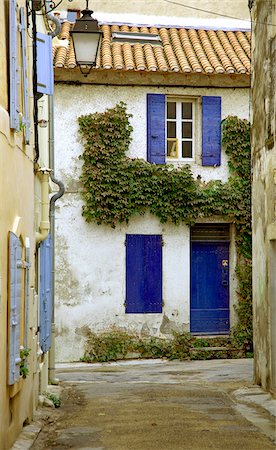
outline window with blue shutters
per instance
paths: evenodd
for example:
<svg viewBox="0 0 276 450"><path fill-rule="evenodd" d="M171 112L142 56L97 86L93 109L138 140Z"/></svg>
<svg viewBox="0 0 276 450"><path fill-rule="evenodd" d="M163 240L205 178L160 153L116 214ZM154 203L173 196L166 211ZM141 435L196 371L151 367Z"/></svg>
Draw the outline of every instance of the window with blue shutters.
<svg viewBox="0 0 276 450"><path fill-rule="evenodd" d="M40 345L43 353L46 353L49 349L51 345L51 333L52 311L52 240L50 234L46 240L42 241L40 248L40 289L39 293L40 303Z"/></svg>
<svg viewBox="0 0 276 450"><path fill-rule="evenodd" d="M10 90L9 94L10 118L10 127L16 131L19 131L20 127L19 112L20 114L19 97L19 87L20 71L18 59L18 39L17 34L18 30L17 15L17 5L16 0L10 0L9 7L9 68L9 80Z"/></svg>
<svg viewBox="0 0 276 450"><path fill-rule="evenodd" d="M221 97L215 96L202 96L202 121L200 117L200 108L199 101L200 97L181 97L177 98L160 94L147 94L147 160L152 163L163 164L167 161L181 161L185 162L194 161L200 163L200 155L201 157L203 166L219 166L221 163ZM200 121L202 124L202 148L199 148L200 137L199 125Z"/></svg>
<svg viewBox="0 0 276 450"><path fill-rule="evenodd" d="M162 313L162 235L126 235L126 313Z"/></svg>
<svg viewBox="0 0 276 450"><path fill-rule="evenodd" d="M22 65L23 93L23 107L24 105L22 123L24 126L24 131L25 143L29 145L30 139L30 130L29 107L29 100L28 81L27 64L27 60L26 29L26 25L25 8L21 6L20 11L20 26L21 38L22 60Z"/></svg>
<svg viewBox="0 0 276 450"><path fill-rule="evenodd" d="M21 322L22 283L22 245L20 240L14 233L10 232L9 235L9 360L8 383L9 385L13 385L19 380L20 374L19 369L21 360L20 357L20 344Z"/></svg>
<svg viewBox="0 0 276 450"><path fill-rule="evenodd" d="M53 95L54 83L53 67L52 56L52 40L51 36L40 33L37 33L36 37L37 55L37 92L42 94Z"/></svg>

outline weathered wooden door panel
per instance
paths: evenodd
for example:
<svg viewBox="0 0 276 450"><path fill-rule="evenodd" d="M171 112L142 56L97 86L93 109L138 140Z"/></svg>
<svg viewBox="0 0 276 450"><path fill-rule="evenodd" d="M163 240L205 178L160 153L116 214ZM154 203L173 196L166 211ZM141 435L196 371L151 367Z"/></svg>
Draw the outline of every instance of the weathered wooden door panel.
<svg viewBox="0 0 276 450"><path fill-rule="evenodd" d="M208 242L192 242L191 257L191 333L198 333L223 334L229 332L229 242L223 242L216 243Z"/></svg>

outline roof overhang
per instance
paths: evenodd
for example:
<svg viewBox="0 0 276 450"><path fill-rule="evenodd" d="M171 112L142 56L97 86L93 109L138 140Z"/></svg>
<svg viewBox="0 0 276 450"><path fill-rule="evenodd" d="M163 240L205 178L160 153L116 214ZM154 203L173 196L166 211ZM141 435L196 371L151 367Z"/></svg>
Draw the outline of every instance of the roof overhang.
<svg viewBox="0 0 276 450"><path fill-rule="evenodd" d="M237 88L250 88L250 74L218 74L171 72L137 71L102 69L93 69L88 76L84 77L78 68L73 69L59 68L55 68L55 82L78 84L108 85L135 86L153 86L202 87Z"/></svg>

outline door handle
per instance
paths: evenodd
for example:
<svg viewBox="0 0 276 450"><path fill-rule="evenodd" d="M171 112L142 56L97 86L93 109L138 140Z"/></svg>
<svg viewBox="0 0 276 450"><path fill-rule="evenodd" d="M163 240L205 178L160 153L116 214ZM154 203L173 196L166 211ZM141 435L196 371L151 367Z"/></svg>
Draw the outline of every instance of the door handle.
<svg viewBox="0 0 276 450"><path fill-rule="evenodd" d="M224 280L222 282L222 286L227 287L228 285L228 281Z"/></svg>

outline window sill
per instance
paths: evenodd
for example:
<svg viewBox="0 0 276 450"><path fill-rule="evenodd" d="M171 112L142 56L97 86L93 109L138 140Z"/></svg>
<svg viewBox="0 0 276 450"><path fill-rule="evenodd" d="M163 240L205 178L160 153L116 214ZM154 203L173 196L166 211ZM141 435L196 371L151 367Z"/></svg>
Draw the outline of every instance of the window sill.
<svg viewBox="0 0 276 450"><path fill-rule="evenodd" d="M183 159L179 159L167 158L166 161L167 164L171 163L175 163L179 164L183 163L184 164L191 163L195 163L195 159L191 158Z"/></svg>

